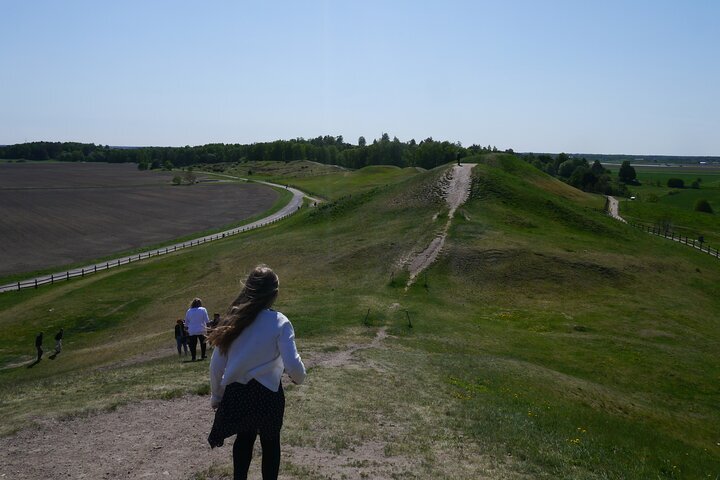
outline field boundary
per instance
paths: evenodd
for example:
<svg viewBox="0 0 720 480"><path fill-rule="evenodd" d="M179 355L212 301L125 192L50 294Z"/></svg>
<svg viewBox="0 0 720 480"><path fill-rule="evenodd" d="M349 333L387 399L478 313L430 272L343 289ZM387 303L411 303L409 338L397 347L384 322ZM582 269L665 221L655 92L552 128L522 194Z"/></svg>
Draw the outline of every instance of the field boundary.
<svg viewBox="0 0 720 480"><path fill-rule="evenodd" d="M91 274L150 258L173 253L188 248L219 240L278 222L296 213L301 207L306 194L297 188L261 181L257 181L253 183L261 183L273 187L285 189L291 192L293 196L286 206L273 214L249 224L163 247L136 254L119 257L114 259L64 271L36 277L7 284L0 286L0 293L15 291L32 288L36 289L41 286L69 280L73 278L84 277ZM230 177L241 180L245 180L238 177Z"/></svg>
<svg viewBox="0 0 720 480"><path fill-rule="evenodd" d="M606 210L609 215L617 220L639 229L649 234L658 236L681 243L720 259L720 250L695 239L690 239L689 237L676 234L668 229L663 229L657 226L652 226L633 222L629 222L619 215L619 203L617 199L611 196L606 196Z"/></svg>

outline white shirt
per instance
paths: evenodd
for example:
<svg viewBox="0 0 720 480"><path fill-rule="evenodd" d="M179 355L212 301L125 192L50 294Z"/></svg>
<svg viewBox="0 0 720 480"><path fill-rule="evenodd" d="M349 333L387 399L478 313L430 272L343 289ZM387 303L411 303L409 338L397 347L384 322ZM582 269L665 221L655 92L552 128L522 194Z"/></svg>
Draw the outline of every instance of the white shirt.
<svg viewBox="0 0 720 480"><path fill-rule="evenodd" d="M207 325L209 323L209 319L207 311L204 307L188 308L185 318L185 326L187 327L189 335L206 335Z"/></svg>
<svg viewBox="0 0 720 480"><path fill-rule="evenodd" d="M226 354L222 354L219 348L214 349L210 364L210 377L212 400L221 401L226 386L234 382L245 384L254 379L272 391L278 392L282 375L285 370L292 380L300 385L306 377L305 367L297 351L294 339L294 330L289 320L281 313L266 308L260 312L256 318L231 344Z"/></svg>

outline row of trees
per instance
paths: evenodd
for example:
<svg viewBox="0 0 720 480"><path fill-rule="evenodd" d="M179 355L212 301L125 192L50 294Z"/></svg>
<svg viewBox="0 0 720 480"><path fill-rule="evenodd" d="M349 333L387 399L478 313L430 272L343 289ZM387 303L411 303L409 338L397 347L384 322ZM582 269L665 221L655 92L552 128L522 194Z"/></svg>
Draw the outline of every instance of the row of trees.
<svg viewBox="0 0 720 480"><path fill-rule="evenodd" d="M602 166L597 159L591 164L583 157L573 157L563 153L556 155L542 154L536 155L531 153L523 155L523 158L537 168L574 186L585 191L610 195L628 195L626 184L635 182L635 172L633 166L627 165L632 171L626 170L624 162L620 169L618 178L619 182L614 182L610 171Z"/></svg>
<svg viewBox="0 0 720 480"><path fill-rule="evenodd" d="M369 143L361 136L357 145L346 143L342 136L321 136L311 139L297 139L248 144L213 144L191 147L116 147L68 142L36 142L0 147L0 158L11 159L39 160L82 161L120 163L130 162L137 163L140 169L169 168L211 163L273 160L280 161L309 160L327 164L335 164L350 168L359 168L370 165L394 165L402 167L414 166L430 168L459 159L472 154L497 151L497 147L474 145L465 149L459 142L437 141L430 138L417 142L413 139L408 142L402 142L396 137L391 138L386 132L379 138Z"/></svg>

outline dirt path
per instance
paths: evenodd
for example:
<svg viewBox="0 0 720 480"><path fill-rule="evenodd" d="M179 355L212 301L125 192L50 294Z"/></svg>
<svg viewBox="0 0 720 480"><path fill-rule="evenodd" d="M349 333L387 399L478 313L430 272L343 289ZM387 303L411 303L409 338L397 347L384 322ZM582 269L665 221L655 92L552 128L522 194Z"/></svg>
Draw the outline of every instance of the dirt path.
<svg viewBox="0 0 720 480"><path fill-rule="evenodd" d="M0 479L28 479L51 478L94 479L110 478L139 479L149 478L190 479L198 472L206 472L215 468L221 470L231 462L232 438L223 448L210 450L206 440L213 417L207 396L188 395L174 400L148 400L119 407L113 411L85 417L78 417L65 420L43 419L34 427L0 439ZM383 458L381 445L369 442L361 448L356 448L345 457L315 448L282 446L284 458L296 465L317 466L320 462L331 477L344 474L355 478L352 465ZM362 344L351 344L340 350L328 353L309 354L308 367L339 368L357 361L355 353L364 349L379 348L388 334L381 328L371 342ZM387 460L392 464L402 462L401 458Z"/></svg>
<svg viewBox="0 0 720 480"><path fill-rule="evenodd" d="M410 277L406 285L406 289L410 287L415 281L419 274L436 260L444 245L446 237L454 216L456 209L467 201L469 194L471 183L471 171L475 164L460 164L453 167L443 179L443 190L446 201L450 209L448 215L448 219L443 229L431 242L426 249L415 256L409 263Z"/></svg>
<svg viewBox="0 0 720 480"><path fill-rule="evenodd" d="M612 217L622 222L627 223L626 220L619 215L619 201L615 197L611 196L607 196L608 202L608 214Z"/></svg>

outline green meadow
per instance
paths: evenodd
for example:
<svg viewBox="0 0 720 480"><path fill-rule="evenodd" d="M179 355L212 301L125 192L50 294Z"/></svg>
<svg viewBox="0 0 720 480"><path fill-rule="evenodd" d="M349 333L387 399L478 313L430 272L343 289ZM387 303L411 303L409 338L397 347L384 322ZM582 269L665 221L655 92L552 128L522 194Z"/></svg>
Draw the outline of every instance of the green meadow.
<svg viewBox="0 0 720 480"><path fill-rule="evenodd" d="M309 361L352 345L369 343L380 330L388 332L380 347L357 351L361 369L318 365L310 369L307 384L288 388L284 441L293 446L311 446L338 455L374 442L384 445L379 462L401 457L409 460L399 478L425 478L676 479L716 478L720 472L720 362L720 263L685 246L650 235L611 219L603 211L605 198L578 191L508 154L491 154L464 159L475 163L470 200L456 212L441 257L407 290L403 258L423 250L447 222L447 209L437 184L448 165L429 171L372 166L358 171L326 170L307 176L301 167L254 177L293 185L329 200L271 226L181 252L48 287L0 295L3 340L0 352L0 411L3 435L32 425L39 417L88 415L141 399L207 393L207 363L180 363L175 356L172 327L195 295L201 297L210 312L223 312L236 295L246 271L261 262L272 266L281 278L281 294L276 307L294 322L300 354ZM66 329L65 351L55 360L44 360L32 368L34 335L42 329L50 338L61 325ZM621 214L651 222L637 206L688 210L656 193L658 202L623 202ZM297 465L285 464L282 469L297 478L325 478ZM227 175L247 176L242 165L224 170ZM701 192L712 189L713 180L703 178Z"/></svg>
<svg viewBox="0 0 720 480"><path fill-rule="evenodd" d="M702 235L706 243L716 248L720 247L720 167L711 167L674 166L676 167L635 167L640 185L631 187L630 190L636 199L632 201L622 201L621 206L621 215L634 222L665 227L681 235L696 239ZM714 213L695 212L694 207L699 199L706 199L710 204ZM686 188L681 189L667 187L667 181L672 178L682 179ZM697 182L699 188L691 188L692 182Z"/></svg>

